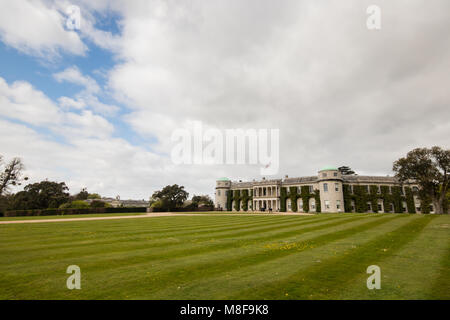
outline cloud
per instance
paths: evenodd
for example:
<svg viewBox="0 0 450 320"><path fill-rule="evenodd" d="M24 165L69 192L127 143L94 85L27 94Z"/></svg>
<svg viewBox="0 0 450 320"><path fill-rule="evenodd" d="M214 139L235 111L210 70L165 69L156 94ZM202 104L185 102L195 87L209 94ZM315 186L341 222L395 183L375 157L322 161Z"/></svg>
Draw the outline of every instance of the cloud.
<svg viewBox="0 0 450 320"><path fill-rule="evenodd" d="M436 145L446 146L450 129L448 121L450 94L447 89L450 49L447 31L450 25L446 15L450 7L448 1L379 1L382 12L382 30L370 31L366 27L368 1L333 2L285 1L281 4L270 1L193 1L183 4L160 1L127 3L122 10L122 44L119 56L124 60L111 69L108 86L115 91L115 96L134 110L126 119L137 133L147 137L156 136L161 150L170 151L170 132L182 126L185 120L198 120L216 128L280 128L281 171L278 175L311 175L324 165L350 165L359 173L390 173L392 162L414 147ZM224 175L237 178L249 174L235 166L228 166Z"/></svg>
<svg viewBox="0 0 450 320"><path fill-rule="evenodd" d="M99 115L95 115L90 111L84 110L79 113L70 112L60 108L42 92L34 88L30 83L22 81L15 82L10 85L0 76L0 94L1 116L9 119L16 120L51 131L59 136L65 137L69 140L74 137L109 137L115 128L105 119Z"/></svg>
<svg viewBox="0 0 450 320"><path fill-rule="evenodd" d="M60 51L76 55L84 55L88 49L75 31L67 30L63 27L65 18L54 6L45 1L14 1L2 0L0 14L0 37L3 42L24 53L50 58L59 55Z"/></svg>
<svg viewBox="0 0 450 320"><path fill-rule="evenodd" d="M100 101L97 96L98 95L102 94L102 90L96 81L90 77L82 74L80 70L75 66L71 66L60 72L53 74L53 77L59 82L69 82L83 87L84 89L79 92L75 97L75 100L67 97L62 97L59 99L61 106L69 107L73 107L78 109L86 107L90 107L95 111L101 114L108 115L113 115L119 110L119 106L105 104Z"/></svg>
<svg viewBox="0 0 450 320"><path fill-rule="evenodd" d="M84 76L76 66L73 66L53 75L55 79L59 82L67 81L68 82L79 85L84 87L87 93L95 94L100 91L100 87L95 80L88 76Z"/></svg>
<svg viewBox="0 0 450 320"><path fill-rule="evenodd" d="M381 9L382 27L378 32L366 29L366 9L372 1L289 1L275 2L270 0L228 1L193 1L189 2L145 1L74 1L85 13L87 27L74 34L112 52L116 65L106 72L107 86L103 87L73 66L55 74L55 79L81 86L80 92L73 97L60 97L57 104L25 82L9 84L0 79L0 101L3 117L0 130L16 133L15 137L0 136L2 146L10 156L23 155L35 177L66 179L74 189L84 186L104 194L147 198L155 190L172 183L184 184L191 193L213 193L215 178L222 176L245 180L259 177L259 166L238 166L174 165L168 156L172 147L171 132L198 120L210 128L280 128L280 171L277 177L311 175L325 165L350 165L358 174L390 174L393 161L415 147L437 145L447 147L450 134L448 76L450 68L449 13L450 3L445 0L428 1L420 0L377 1ZM102 116L117 117L115 108L101 102L104 88L131 111L120 118L134 130L126 135L140 139L147 144L135 145L116 135L116 127ZM119 13L120 34L99 30L96 22L111 12ZM20 43L21 50L60 50L58 42L48 46L44 40L35 42L3 40L8 44ZM39 126L49 125L53 133L62 136L67 143L56 142L38 132L11 119ZM1 39L21 32L13 30L4 31L0 22ZM57 8L61 10L68 2L61 2ZM76 52L69 45L65 50Z"/></svg>

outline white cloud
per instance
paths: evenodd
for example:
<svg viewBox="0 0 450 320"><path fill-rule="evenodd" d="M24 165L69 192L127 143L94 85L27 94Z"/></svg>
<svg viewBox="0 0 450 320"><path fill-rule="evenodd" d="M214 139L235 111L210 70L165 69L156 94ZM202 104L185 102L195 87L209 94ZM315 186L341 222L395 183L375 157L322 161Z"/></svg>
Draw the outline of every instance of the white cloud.
<svg viewBox="0 0 450 320"><path fill-rule="evenodd" d="M119 107L102 103L97 96L102 93L102 90L96 81L90 77L82 74L80 70L75 65L52 75L59 82L69 82L85 88L75 95L75 100L71 98L63 97L59 100L62 106L79 108L90 107L95 111L101 114L108 115L114 115L119 109Z"/></svg>
<svg viewBox="0 0 450 320"><path fill-rule="evenodd" d="M64 16L52 5L45 1L18 1L0 0L0 37L2 41L20 51L30 54L37 55L43 57L54 57L61 51L77 55L84 55L88 49L75 31L64 29Z"/></svg>
<svg viewBox="0 0 450 320"><path fill-rule="evenodd" d="M101 90L99 86L95 80L88 76L83 75L80 71L76 66L73 66L53 75L55 79L59 82L67 81L67 82L79 85L84 87L86 92L93 94L97 93Z"/></svg>
<svg viewBox="0 0 450 320"><path fill-rule="evenodd" d="M69 139L80 136L103 137L107 137L111 135L113 131L113 126L104 118L98 115L94 115L91 111L85 110L79 114L67 111L60 108L42 92L33 88L33 86L27 82L22 81L12 83L10 86L4 79L0 77L0 98L1 112L0 116L16 120L39 127L50 130Z"/></svg>
<svg viewBox="0 0 450 320"><path fill-rule="evenodd" d="M83 101L75 100L71 98L63 96L63 97L58 98L59 105L63 108L69 109L71 108L78 109L82 109L86 107L86 105Z"/></svg>
<svg viewBox="0 0 450 320"><path fill-rule="evenodd" d="M437 145L448 147L450 108L450 94L447 87L450 64L449 19L449 2L445 0L378 1L382 11L382 30L369 32L366 27L366 9L371 1L285 1L281 3L268 0L228 1L193 1L186 2L148 1L76 1L86 12L86 28L79 31L82 37L112 51L119 62L108 73L108 89L132 111L123 118L141 138L158 142L145 148L114 137L114 126L94 112L107 115L111 107L98 100L104 89L74 66L56 74L54 78L82 86L82 91L73 97L61 97L58 101L60 107L22 81L9 86L0 80L0 102L4 116L41 126L56 119L63 125L51 124L53 130L67 139L68 145L53 142L28 128L2 119L1 128L18 134L11 138L0 136L2 146L10 156L22 155L35 176L67 180L75 189L83 186L110 195L148 197L153 191L171 183L184 184L191 193L213 193L214 178L221 176L243 179L258 178L259 167L233 166L174 166L164 154L170 154L172 131L197 119L212 128L280 128L280 177L287 173L291 176L311 175L324 165L348 165L361 174L389 174L393 161L414 147ZM120 12L121 35L113 35L95 28L94 12L101 16L111 11ZM0 22L1 36L22 34L13 30L4 31ZM22 40L22 48L34 47ZM46 47L36 43L33 50ZM32 147L20 146L31 141ZM67 2L57 5L60 10Z"/></svg>
<svg viewBox="0 0 450 320"><path fill-rule="evenodd" d="M310 175L323 165L351 165L357 172L390 173L392 162L413 147L436 145L447 146L450 129L448 121L450 94L447 89L450 49L447 39L449 24L447 13L450 9L448 1L380 1L383 22L381 31L369 31L366 27L366 9L370 1L339 2L285 1L281 4L270 1L193 1L181 4L162 1L149 2L143 1L127 2L122 10L122 44L119 56L124 60L110 72L109 87L115 90L115 96L134 109L126 119L139 134L158 137L160 150L170 151L170 132L183 125L186 120L200 120L206 124L220 128L280 128L281 176L285 173L292 175ZM225 175L233 177L248 176L248 171L229 165Z"/></svg>

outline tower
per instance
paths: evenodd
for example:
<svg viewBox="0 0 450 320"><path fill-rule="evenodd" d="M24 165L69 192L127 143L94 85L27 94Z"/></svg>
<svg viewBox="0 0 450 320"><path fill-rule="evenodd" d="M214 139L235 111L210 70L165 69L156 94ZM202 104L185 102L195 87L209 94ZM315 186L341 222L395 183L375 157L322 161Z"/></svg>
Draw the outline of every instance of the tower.
<svg viewBox="0 0 450 320"><path fill-rule="evenodd" d="M221 178L216 181L215 200L215 208L221 210L226 210L227 208L227 194L229 191L231 187L231 181L227 178Z"/></svg>
<svg viewBox="0 0 450 320"><path fill-rule="evenodd" d="M344 212L343 186L342 183L343 182L341 172L337 168L331 167L326 167L318 171L318 178L320 194L321 208L321 212Z"/></svg>

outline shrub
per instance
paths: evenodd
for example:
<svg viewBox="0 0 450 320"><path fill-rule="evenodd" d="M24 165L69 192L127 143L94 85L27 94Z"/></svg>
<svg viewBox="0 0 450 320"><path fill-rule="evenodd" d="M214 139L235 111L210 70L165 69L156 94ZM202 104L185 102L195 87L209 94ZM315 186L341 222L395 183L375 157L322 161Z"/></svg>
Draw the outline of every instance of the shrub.
<svg viewBox="0 0 450 320"><path fill-rule="evenodd" d="M55 209L44 209L22 210L14 210L6 211L4 214L5 217L28 216L40 216L63 215L90 214L113 213L131 213L146 212L147 208L145 207L121 207L119 208L108 207L104 208L77 208Z"/></svg>
<svg viewBox="0 0 450 320"><path fill-rule="evenodd" d="M102 208L106 207L106 203L103 201L98 200L94 200L90 203L90 207L93 208Z"/></svg>

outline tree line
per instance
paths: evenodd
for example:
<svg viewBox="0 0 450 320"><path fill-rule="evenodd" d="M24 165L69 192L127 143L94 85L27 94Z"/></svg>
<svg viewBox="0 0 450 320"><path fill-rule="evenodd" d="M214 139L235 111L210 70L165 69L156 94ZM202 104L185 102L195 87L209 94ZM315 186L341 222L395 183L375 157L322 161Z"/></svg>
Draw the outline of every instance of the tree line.
<svg viewBox="0 0 450 320"><path fill-rule="evenodd" d="M69 193L69 189L65 182L58 182L46 180L26 185L23 190L12 194L11 189L15 186L19 186L30 178L23 175L24 166L21 158L13 158L10 162L6 163L1 155L0 157L0 213L9 210L25 210L57 208L62 209L75 209L107 207L111 205L101 200L101 196L96 193L90 193L84 188L76 194L72 195ZM205 195L194 195L190 201L188 201L189 193L185 191L183 186L179 186L176 184L166 186L162 190L154 192L149 202L152 209L156 211L174 211L182 208L194 211L201 207L207 207L213 210L213 202L209 196ZM88 203L86 199L92 199Z"/></svg>

